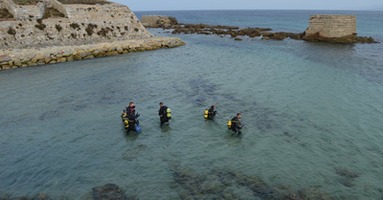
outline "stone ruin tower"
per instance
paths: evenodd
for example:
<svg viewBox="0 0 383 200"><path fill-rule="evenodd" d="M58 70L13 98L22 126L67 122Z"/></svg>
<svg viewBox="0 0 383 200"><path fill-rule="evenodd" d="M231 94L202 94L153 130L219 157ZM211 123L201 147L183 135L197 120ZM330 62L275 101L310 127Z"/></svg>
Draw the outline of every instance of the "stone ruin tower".
<svg viewBox="0 0 383 200"><path fill-rule="evenodd" d="M357 39L356 26L356 17L351 15L312 15L309 21L309 25L305 32L304 40L313 41L319 41L339 43L353 43Z"/></svg>

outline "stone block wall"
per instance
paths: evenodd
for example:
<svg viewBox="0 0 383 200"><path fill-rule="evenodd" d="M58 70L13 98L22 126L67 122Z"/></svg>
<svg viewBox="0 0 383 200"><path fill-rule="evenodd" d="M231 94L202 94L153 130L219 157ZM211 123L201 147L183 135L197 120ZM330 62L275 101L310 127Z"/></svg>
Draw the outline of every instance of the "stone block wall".
<svg viewBox="0 0 383 200"><path fill-rule="evenodd" d="M356 35L356 18L355 16L347 15L312 15L309 21L309 25L305 32L306 36L317 35L321 37L334 38L346 37L349 36Z"/></svg>

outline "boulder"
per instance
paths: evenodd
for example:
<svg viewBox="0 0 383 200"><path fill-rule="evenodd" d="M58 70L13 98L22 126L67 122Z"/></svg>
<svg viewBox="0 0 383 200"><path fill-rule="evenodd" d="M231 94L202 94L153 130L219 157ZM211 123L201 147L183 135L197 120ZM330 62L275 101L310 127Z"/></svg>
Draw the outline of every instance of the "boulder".
<svg viewBox="0 0 383 200"><path fill-rule="evenodd" d="M0 63L8 63L11 59L9 55L0 55Z"/></svg>
<svg viewBox="0 0 383 200"><path fill-rule="evenodd" d="M306 41L315 42L321 42L334 43L349 44L353 43L357 43L357 39L356 35L351 35L340 37L328 37L322 36L318 31L318 33L310 35L305 34L302 39Z"/></svg>
<svg viewBox="0 0 383 200"><path fill-rule="evenodd" d="M152 28L160 28L169 29L178 24L176 18L168 16L142 16L141 21L141 22L145 27Z"/></svg>

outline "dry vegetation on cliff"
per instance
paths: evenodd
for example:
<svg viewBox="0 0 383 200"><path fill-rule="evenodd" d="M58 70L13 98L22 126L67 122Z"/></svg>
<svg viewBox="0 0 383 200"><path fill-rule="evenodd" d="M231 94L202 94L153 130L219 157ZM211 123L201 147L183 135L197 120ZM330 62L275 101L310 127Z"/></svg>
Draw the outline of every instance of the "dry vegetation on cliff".
<svg viewBox="0 0 383 200"><path fill-rule="evenodd" d="M3 19L8 19L13 18L13 15L10 13L9 12L7 9L3 8L1 9L0 10L0 22L2 18Z"/></svg>

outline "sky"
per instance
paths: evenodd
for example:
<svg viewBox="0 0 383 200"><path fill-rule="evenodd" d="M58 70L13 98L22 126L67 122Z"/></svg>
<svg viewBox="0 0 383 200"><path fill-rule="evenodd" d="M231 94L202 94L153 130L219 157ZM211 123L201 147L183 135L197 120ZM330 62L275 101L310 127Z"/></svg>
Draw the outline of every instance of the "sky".
<svg viewBox="0 0 383 200"><path fill-rule="evenodd" d="M178 10L240 10L245 9L249 10L258 9L269 9L273 10L277 9L300 10L383 10L383 0L108 0L126 5L133 11L155 11Z"/></svg>

